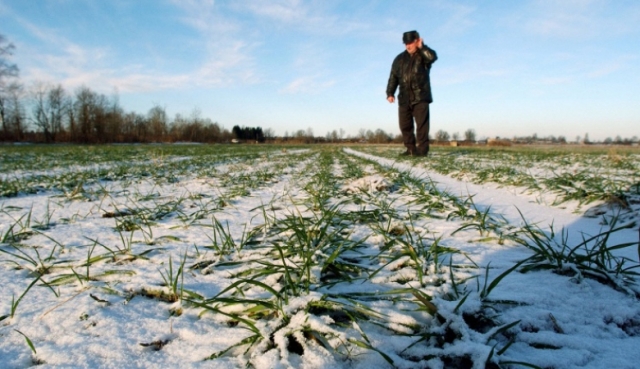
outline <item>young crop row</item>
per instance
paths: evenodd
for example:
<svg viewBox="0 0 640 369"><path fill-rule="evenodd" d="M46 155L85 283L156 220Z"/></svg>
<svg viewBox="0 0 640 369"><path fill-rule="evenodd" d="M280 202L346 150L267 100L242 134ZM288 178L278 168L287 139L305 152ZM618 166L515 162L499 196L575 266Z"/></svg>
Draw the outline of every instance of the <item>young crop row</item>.
<svg viewBox="0 0 640 369"><path fill-rule="evenodd" d="M104 170L83 169L39 178L46 183L38 187L25 175L25 182L15 182L15 192L0 201L0 281L5 287L0 294L0 317L1 353L19 364L24 350L16 342L25 339L32 351L31 362L65 366L73 363L52 354L70 344L56 341L56 336L78 331L88 349L109 342L115 351L108 355L118 365L140 355L138 347L159 352L163 363L188 363L214 359L233 366L274 367L284 363L291 366L334 367L357 365L407 367L485 367L534 366L533 361L510 355L509 347L519 343L535 348L556 347L541 334L538 342L529 344L525 338L532 329L546 330L534 323L503 319L502 313L523 303L492 298L494 292L509 274L551 269L571 278L593 278L631 296L638 295L637 262L614 255L616 249L637 247L633 244L609 244L609 235L622 229L614 220L610 229L577 245L567 245L532 224L514 225L472 199L451 195L430 180L349 155L338 148L308 149L212 149L208 147L188 147L147 160L142 150L125 162L125 150L103 162ZM508 254L520 245L527 249L526 256L503 266L486 261L484 247ZM95 360L82 349L69 357L87 361ZM74 185L68 186L59 176L73 176Z"/></svg>
<svg viewBox="0 0 640 369"><path fill-rule="evenodd" d="M478 184L491 182L504 186L514 186L522 188L523 192L539 194L551 194L555 197L551 205L558 205L571 201L575 201L582 205L602 201L629 206L629 195L640 195L640 154L632 151L621 151L550 149L544 150L522 149L497 149L475 148L453 149L442 148L433 151L428 160L404 159L415 161L418 166L462 180ZM371 147L362 151L395 159L397 148Z"/></svg>
<svg viewBox="0 0 640 369"><path fill-rule="evenodd" d="M275 151L279 149L262 150L249 146L244 147L229 154L226 145L194 147L178 145L159 148L138 146L108 146L103 148L67 146L51 148L50 153L41 151L40 146L35 149L36 153L28 152L24 147L6 149L0 157L4 159L0 164L0 197L9 197L24 194L36 194L42 191L55 191L66 196L76 195L82 186L119 181L127 182L149 179L155 182L164 181L176 181L178 177L190 176L194 174L206 177L210 174L211 165L217 163L244 161L249 160L270 151Z"/></svg>

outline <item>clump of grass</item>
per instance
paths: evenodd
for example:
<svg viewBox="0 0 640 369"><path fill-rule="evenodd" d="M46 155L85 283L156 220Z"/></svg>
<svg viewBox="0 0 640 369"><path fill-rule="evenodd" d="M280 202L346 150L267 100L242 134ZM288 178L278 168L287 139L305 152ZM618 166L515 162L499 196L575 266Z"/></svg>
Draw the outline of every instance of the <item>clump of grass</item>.
<svg viewBox="0 0 640 369"><path fill-rule="evenodd" d="M15 243L20 242L27 239L35 233L30 229L32 211L31 210L16 219L5 209L2 209L2 211L15 221L10 226L4 233L0 235L0 241L3 243Z"/></svg>
<svg viewBox="0 0 640 369"><path fill-rule="evenodd" d="M186 260L187 255L185 250L183 258L178 268L174 274L173 263L170 255L169 260L169 268L164 271L165 272L160 272L165 286L169 288L169 292L166 296L167 301L172 302L177 302L182 298L184 290L184 267Z"/></svg>
<svg viewBox="0 0 640 369"><path fill-rule="evenodd" d="M59 244L58 242L52 249L49 255L43 258L40 254L37 247L32 247L31 249L35 253L35 257L22 250L22 247L13 244L9 245L16 251L13 252L0 248L0 252L10 255L13 259L7 261L15 265L17 269L26 269L39 276L42 276L49 273L52 268L59 264L67 262L65 261L52 261L56 259L53 256ZM18 261L26 262L26 264L19 263Z"/></svg>
<svg viewBox="0 0 640 369"><path fill-rule="evenodd" d="M618 225L616 217L610 222L609 229L590 237L583 236L581 241L574 244L569 244L567 230L562 230L559 241L556 236L552 226L549 233L545 232L538 227L525 221L524 227L518 232L513 233L515 241L532 250L534 254L525 260L522 272L544 269L548 269L560 274L572 276L578 282L586 276L598 280L626 293L640 297L640 290L637 285L640 265L635 261L628 258L614 255L616 251L638 246L638 242L630 242L614 245L609 244L611 235L622 230L630 228L629 224ZM640 260L640 247L638 253Z"/></svg>

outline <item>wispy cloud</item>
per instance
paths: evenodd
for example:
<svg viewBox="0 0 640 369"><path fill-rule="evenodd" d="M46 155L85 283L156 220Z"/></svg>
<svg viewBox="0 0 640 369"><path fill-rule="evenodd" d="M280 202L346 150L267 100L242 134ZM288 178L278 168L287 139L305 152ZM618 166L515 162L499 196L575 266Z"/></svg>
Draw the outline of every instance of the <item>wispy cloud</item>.
<svg viewBox="0 0 640 369"><path fill-rule="evenodd" d="M25 59L29 65L24 69L22 75L24 80L58 83L71 90L81 86L90 86L99 91L110 91L116 88L121 92L143 92L167 89L179 89L196 86L213 87L228 85L235 82L246 83L253 83L258 79L253 67L254 63L249 50L256 45L237 40L240 25L218 13L214 1L193 1L175 1L179 11L185 15L179 17L183 23L197 30L200 34L199 50L202 57L198 67L183 71L168 71L135 64L122 64L110 48L98 46L85 46L72 41L55 31L18 17L16 19L29 34L38 39L44 47L25 45L23 51L29 54L29 58Z"/></svg>
<svg viewBox="0 0 640 369"><path fill-rule="evenodd" d="M308 75L296 78L279 91L280 93L289 94L297 94L301 93L308 94L317 94L336 84L335 80L328 80L324 77L319 75Z"/></svg>
<svg viewBox="0 0 640 369"><path fill-rule="evenodd" d="M348 15L338 15L335 11L335 6L326 3L292 0L267 1L261 0L251 0L240 2L222 3L211 0L170 0L168 4L175 8L175 12L170 16L180 24L196 31L197 36L189 40L189 48L194 56L188 67L174 64L171 70L162 69L161 62L140 66L141 61L122 58L117 55L118 49L100 45L84 45L74 38L67 38L60 33L24 19L21 20L22 27L48 47L29 46L29 67L23 75L26 79L60 83L66 88L73 89L84 85L109 91L116 88L121 92L141 92L194 87L222 87L231 85L263 83L266 78L274 79L274 69L258 56L267 50L263 47L273 40L269 38L270 31L282 27L294 33L333 37L357 30L363 31L371 27L367 22L359 22ZM278 79L294 79L280 92L313 93L319 88L325 88L336 82L324 62L328 56L325 45L316 48L310 47L310 41L296 45L278 45L297 57L292 59L280 58L282 70L278 72ZM150 46L154 53L158 50L157 58L164 60L161 48ZM304 75L311 67L316 75L306 77L292 77L296 75ZM316 87L304 88L305 81ZM140 48L148 47L141 43Z"/></svg>
<svg viewBox="0 0 640 369"><path fill-rule="evenodd" d="M247 11L256 15L268 18L278 22L293 23L300 23L305 19L309 19L309 12L306 4L298 0L282 0L278 1L266 0L254 0L252 1L245 1L241 3L236 3L236 6L241 6L243 10Z"/></svg>
<svg viewBox="0 0 640 369"><path fill-rule="evenodd" d="M434 36L443 39L454 37L463 34L478 23L474 18L476 7L448 2L438 2L434 4L434 6L448 13L448 18L432 32Z"/></svg>
<svg viewBox="0 0 640 369"><path fill-rule="evenodd" d="M20 17L13 16L33 37L38 39L44 47L29 45L21 45L21 52L30 55L26 60L26 67L21 68L23 79L32 82L60 83L65 88L72 89L84 85L97 85L108 83L107 78L112 73L109 69L102 66L110 53L107 47L84 47L61 36L54 30L39 26Z"/></svg>
<svg viewBox="0 0 640 369"><path fill-rule="evenodd" d="M440 85L447 86L469 83L480 81L488 81L509 80L523 72L527 68L518 59L518 55L507 55L503 53L499 59L494 52L488 52L483 47L480 50L469 50L452 58L437 61L434 65L435 72L432 72L432 79Z"/></svg>
<svg viewBox="0 0 640 369"><path fill-rule="evenodd" d="M607 76L626 69L632 64L636 64L639 57L632 55L623 55L610 60L606 60L602 62L595 66L592 66L589 71L586 72L586 76L590 78L599 78Z"/></svg>
<svg viewBox="0 0 640 369"><path fill-rule="evenodd" d="M593 58L587 59L581 54L567 54L563 53L552 59L557 61L557 67L550 70L546 70L544 74L536 74L536 76L531 78L532 85L545 85L549 86L566 85L580 82L582 83L592 79L598 79L611 76L615 74L621 75L630 69L637 61L639 57L630 54L614 56L610 59L604 58Z"/></svg>
<svg viewBox="0 0 640 369"><path fill-rule="evenodd" d="M204 54L204 60L199 68L194 73L192 77L197 85L221 86L227 84L236 82L243 83L255 83L259 81L255 70L256 64L252 51L259 47L261 43L249 40L255 39L243 26L241 22L221 12L221 8L212 0L201 1L193 0L186 1L180 0L174 0L174 5L184 13L180 18L183 22L197 30L200 34L200 41Z"/></svg>
<svg viewBox="0 0 640 369"><path fill-rule="evenodd" d="M187 86L193 79L187 74L157 76L153 76L145 73L133 73L122 77L118 77L112 76L108 78L109 81L112 85L117 87L120 92L130 92L149 91L170 89L174 89L179 86Z"/></svg>
<svg viewBox="0 0 640 369"><path fill-rule="evenodd" d="M501 78L503 79L513 75L513 70L505 68L500 68L494 67L486 69L479 69L474 67L452 66L446 66L439 69L437 76L435 78L440 86L448 86L468 83L489 78L494 80Z"/></svg>
<svg viewBox="0 0 640 369"><path fill-rule="evenodd" d="M597 31L593 19L582 11L577 10L568 11L570 10L559 8L561 9L551 9L542 12L533 18L526 22L525 26L528 31L532 33L547 36L566 38L584 37L588 37Z"/></svg>
<svg viewBox="0 0 640 369"><path fill-rule="evenodd" d="M238 13L250 14L260 21L265 22L276 28L290 28L310 34L335 36L360 32L364 34L372 29L369 22L362 22L348 15L338 15L332 3L324 1L278 0L247 0L240 2L233 2L231 9Z"/></svg>
<svg viewBox="0 0 640 369"><path fill-rule="evenodd" d="M623 34L637 31L636 26L640 20L640 5L608 0L567 0L563 1L543 0L537 0L522 9L519 18L520 25L530 33L549 37L569 39L590 39Z"/></svg>
<svg viewBox="0 0 640 369"><path fill-rule="evenodd" d="M554 76L552 77L542 77L536 80L533 84L538 85L554 86L559 85L565 85L574 82L576 78L573 76Z"/></svg>
<svg viewBox="0 0 640 369"><path fill-rule="evenodd" d="M279 89L279 93L290 94L317 94L336 84L335 70L331 65L330 60L333 53L326 45L312 41L304 41L299 44L291 45L295 52L291 59L287 61L287 67L282 69L278 76L279 80L289 81L284 88Z"/></svg>

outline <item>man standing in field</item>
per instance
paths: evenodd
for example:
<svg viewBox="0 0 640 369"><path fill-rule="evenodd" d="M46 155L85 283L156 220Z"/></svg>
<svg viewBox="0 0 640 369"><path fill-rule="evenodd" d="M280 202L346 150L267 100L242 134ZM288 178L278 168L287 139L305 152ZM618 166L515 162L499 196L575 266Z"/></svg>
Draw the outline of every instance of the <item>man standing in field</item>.
<svg viewBox="0 0 640 369"><path fill-rule="evenodd" d="M399 109L399 125L404 145L408 149L400 155L409 156L427 156L429 151L429 104L433 101L432 98L429 73L432 65L437 59L436 52L425 45L416 30L403 33L403 39L406 49L394 59L386 91L387 99L392 104L395 100L395 91L399 85L398 101ZM415 122L416 133L414 135L414 118Z"/></svg>

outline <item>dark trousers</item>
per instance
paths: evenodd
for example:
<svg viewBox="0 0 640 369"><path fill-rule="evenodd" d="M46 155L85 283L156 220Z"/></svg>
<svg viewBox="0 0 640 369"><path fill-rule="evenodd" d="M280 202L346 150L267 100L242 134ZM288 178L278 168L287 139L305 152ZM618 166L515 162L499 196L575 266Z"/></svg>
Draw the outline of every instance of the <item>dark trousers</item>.
<svg viewBox="0 0 640 369"><path fill-rule="evenodd" d="M402 134L404 146L411 151L420 154L427 154L429 150L429 103L422 102L412 105L399 106L399 126ZM414 119L415 121L415 135L414 132Z"/></svg>

